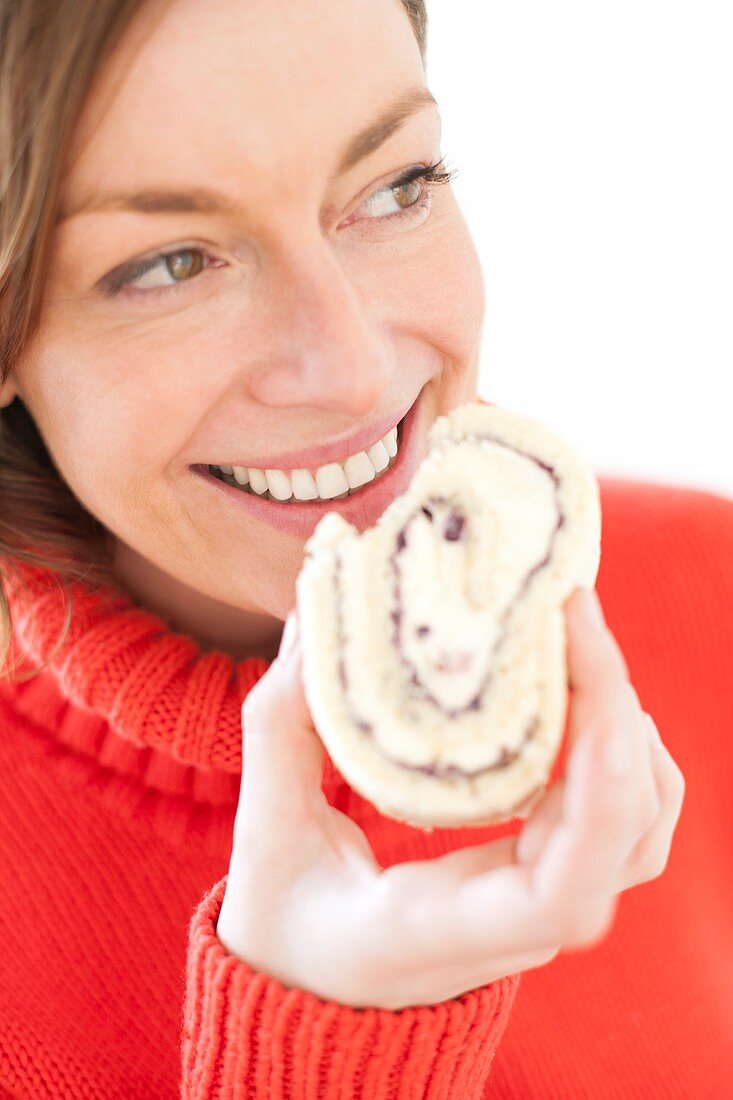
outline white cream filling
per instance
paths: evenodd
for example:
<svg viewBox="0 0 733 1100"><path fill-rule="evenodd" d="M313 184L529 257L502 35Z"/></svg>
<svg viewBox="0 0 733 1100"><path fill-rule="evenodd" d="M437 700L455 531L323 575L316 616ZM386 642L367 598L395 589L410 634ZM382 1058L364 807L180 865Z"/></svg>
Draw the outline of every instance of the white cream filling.
<svg viewBox="0 0 733 1100"><path fill-rule="evenodd" d="M398 452L398 430L395 425L385 436L366 451L362 451L350 456L341 463L329 463L314 469L278 470L236 466L209 466L210 471L217 476L226 475L241 487L258 495L269 493L271 498L283 502L290 500L306 501L319 499L328 500L344 495L372 481L387 469Z"/></svg>

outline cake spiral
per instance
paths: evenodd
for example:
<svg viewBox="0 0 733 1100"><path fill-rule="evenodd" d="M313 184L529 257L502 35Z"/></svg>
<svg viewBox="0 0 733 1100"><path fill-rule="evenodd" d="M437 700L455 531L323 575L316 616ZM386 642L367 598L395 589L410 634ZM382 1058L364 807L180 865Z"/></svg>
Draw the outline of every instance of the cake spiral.
<svg viewBox="0 0 733 1100"><path fill-rule="evenodd" d="M565 441L540 422L501 408L476 403L459 407L433 424L428 437L429 450L406 492L391 503L374 526L361 534L334 511L325 515L308 542L297 585L305 693L318 732L336 766L350 785L389 816L423 828L490 824L526 815L543 792L561 741L567 705L563 603L577 585L593 588L600 563L601 517L599 488L593 473Z"/></svg>

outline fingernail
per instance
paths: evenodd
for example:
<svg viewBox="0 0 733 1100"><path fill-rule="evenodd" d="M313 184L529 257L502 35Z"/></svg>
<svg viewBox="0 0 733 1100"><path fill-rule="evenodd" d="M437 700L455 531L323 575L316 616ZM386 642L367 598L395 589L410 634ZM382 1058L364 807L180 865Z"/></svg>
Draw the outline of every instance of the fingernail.
<svg viewBox="0 0 733 1100"><path fill-rule="evenodd" d="M297 635L297 614L294 609L287 617L281 638L278 654L278 658L282 660L287 660L293 649Z"/></svg>

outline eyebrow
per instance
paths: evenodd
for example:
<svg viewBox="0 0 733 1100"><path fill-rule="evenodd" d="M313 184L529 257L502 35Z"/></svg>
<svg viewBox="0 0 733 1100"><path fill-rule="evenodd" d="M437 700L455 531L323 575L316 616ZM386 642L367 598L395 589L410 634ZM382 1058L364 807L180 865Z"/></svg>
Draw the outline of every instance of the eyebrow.
<svg viewBox="0 0 733 1100"><path fill-rule="evenodd" d="M119 210L150 214L173 213L190 213L231 216L241 212L240 206L221 192L202 187L195 187L184 191L178 191L156 188L145 188L130 192L103 192L89 195L68 208L62 208L57 219L57 224L82 214ZM430 104L438 106L437 101L426 87L411 86L374 121L351 139L343 150L336 171L337 176L343 175L376 150L413 115Z"/></svg>

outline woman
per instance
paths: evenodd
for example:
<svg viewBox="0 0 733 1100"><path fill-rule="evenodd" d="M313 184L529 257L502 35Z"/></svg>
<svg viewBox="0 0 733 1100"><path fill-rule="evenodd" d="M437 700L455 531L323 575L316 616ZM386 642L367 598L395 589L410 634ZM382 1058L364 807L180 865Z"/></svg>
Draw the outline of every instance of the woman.
<svg viewBox="0 0 733 1100"><path fill-rule="evenodd" d="M685 783L629 681L627 660L592 599L577 591L567 605L571 698L568 768L527 822L504 829L415 830L381 817L342 782L312 730L302 691L296 623L283 634L306 537L330 507L365 529L409 482L436 416L475 396L484 291L474 246L449 187L437 106L425 85L425 12L421 0L165 0L6 0L0 7L2 337L0 535L9 636L8 671L1 695L3 735L2 1087L14 1096L407 1096L556 1095L558 1074L574 1096L598 1066L586 1038L568 1026L564 1056L525 1068L523 1051L550 1051L541 1020L503 1055L503 1084L490 1066L514 1007L521 975L539 980L527 997L573 998L577 976L610 972L603 950L582 954L569 981L558 953L601 943L611 928L620 893L662 874L680 812ZM617 1095L637 1025L624 1019L617 1057L606 1063L595 1096ZM609 577L623 575L631 553L628 540L612 548L620 488L606 483L604 507L611 524ZM619 615L630 597L607 581ZM411 440L400 450L404 418L412 418ZM650 1053L647 1084L662 1080Z"/></svg>

